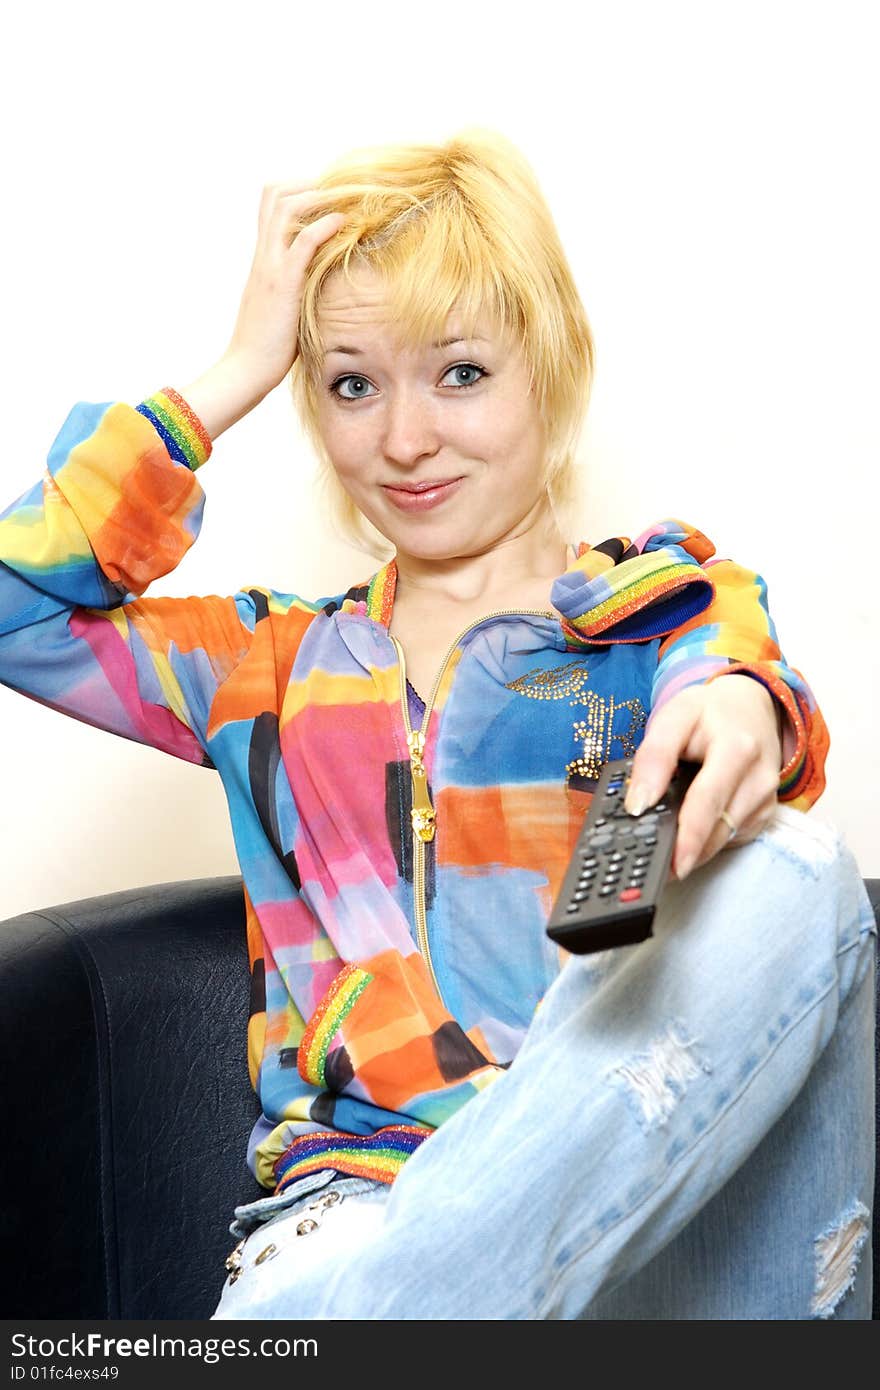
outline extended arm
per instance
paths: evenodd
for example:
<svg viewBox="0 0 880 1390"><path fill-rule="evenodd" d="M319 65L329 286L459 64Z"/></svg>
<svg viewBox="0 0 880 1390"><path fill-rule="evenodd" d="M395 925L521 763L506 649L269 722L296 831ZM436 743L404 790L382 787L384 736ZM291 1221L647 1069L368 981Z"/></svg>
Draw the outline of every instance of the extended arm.
<svg viewBox="0 0 880 1390"><path fill-rule="evenodd" d="M634 764L631 794L641 785L648 805L661 795L678 758L702 763L681 810L674 868L679 877L707 862L720 849L755 837L772 820L778 800L805 811L818 799L825 787L824 765L830 741L827 726L813 694L800 672L785 663L768 605L766 584L760 575L728 559L708 562L715 549L703 534L677 521L668 521L653 529L643 548L680 546L712 582L713 595L708 605L672 630L660 644L649 719ZM736 827L736 839L731 840L730 822Z"/></svg>

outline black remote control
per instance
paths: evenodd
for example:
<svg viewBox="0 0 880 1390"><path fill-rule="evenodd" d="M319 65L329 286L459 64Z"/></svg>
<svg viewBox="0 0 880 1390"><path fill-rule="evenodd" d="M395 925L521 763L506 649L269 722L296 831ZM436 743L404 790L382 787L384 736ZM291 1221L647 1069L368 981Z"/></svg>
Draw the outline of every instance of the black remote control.
<svg viewBox="0 0 880 1390"><path fill-rule="evenodd" d="M678 810L689 786L700 769L699 763L680 761L669 787L660 800L636 818L623 809L634 757L608 761L603 767L546 931L551 938L572 953L583 954L642 941L651 935L656 906L667 880L677 830Z"/></svg>

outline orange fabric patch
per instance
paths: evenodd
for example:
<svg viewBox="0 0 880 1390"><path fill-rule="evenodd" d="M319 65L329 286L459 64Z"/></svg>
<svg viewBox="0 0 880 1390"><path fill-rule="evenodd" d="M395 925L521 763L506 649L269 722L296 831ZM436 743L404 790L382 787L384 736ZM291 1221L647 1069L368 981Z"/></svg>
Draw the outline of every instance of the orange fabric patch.
<svg viewBox="0 0 880 1390"><path fill-rule="evenodd" d="M239 640L247 645L247 661L239 663L214 698L207 726L207 737L211 738L226 724L256 718L269 708L278 711L302 635L314 615L304 612L300 622L292 613L279 620L271 612L256 624L253 634L245 632ZM267 692L272 692L274 696L271 706L267 703Z"/></svg>
<svg viewBox="0 0 880 1390"><path fill-rule="evenodd" d="M541 786L449 787L437 793L437 863L478 871L494 866L531 869L547 876L553 890L560 886L591 798L591 793L567 787L560 778L559 784Z"/></svg>
<svg viewBox="0 0 880 1390"><path fill-rule="evenodd" d="M404 1112L414 1096L445 1088L450 1084L443 1077L437 1065L431 1037L416 1037L398 1049L382 1053L357 1070L358 1079L366 1088L373 1101L384 1108Z"/></svg>

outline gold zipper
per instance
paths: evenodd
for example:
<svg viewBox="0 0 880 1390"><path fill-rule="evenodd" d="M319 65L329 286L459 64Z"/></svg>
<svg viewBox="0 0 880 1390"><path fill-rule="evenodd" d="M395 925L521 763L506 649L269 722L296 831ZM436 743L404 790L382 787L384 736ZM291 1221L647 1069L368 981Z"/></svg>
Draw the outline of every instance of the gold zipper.
<svg viewBox="0 0 880 1390"><path fill-rule="evenodd" d="M431 958L427 927L425 894L425 845L435 838L435 812L428 795L427 776L423 761L429 719L447 664L462 638L474 627L494 617L527 615L553 618L557 616L553 610L496 610L471 623L456 637L445 655L426 705L421 728L413 731L410 721L406 685L406 666L404 652L398 639L388 633L399 655L401 706L411 760L412 796L411 818L413 834L414 886L417 944L426 963L438 997L443 1001Z"/></svg>

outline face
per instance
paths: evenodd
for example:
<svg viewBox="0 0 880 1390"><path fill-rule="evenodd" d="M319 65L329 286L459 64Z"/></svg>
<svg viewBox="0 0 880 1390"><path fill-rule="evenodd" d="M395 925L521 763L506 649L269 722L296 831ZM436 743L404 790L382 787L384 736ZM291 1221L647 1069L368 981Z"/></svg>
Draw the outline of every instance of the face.
<svg viewBox="0 0 880 1390"><path fill-rule="evenodd" d="M522 533L546 515L547 499L540 477L545 438L518 344L505 340L490 320L478 322L474 338L416 351L398 349L379 277L361 267L349 285L338 271L326 281L317 319L326 354L321 368L319 419L323 439L338 478L359 509L400 552L430 560L478 554ZM456 339L460 331L453 312L441 338ZM412 490L426 483L452 484L420 495Z"/></svg>

